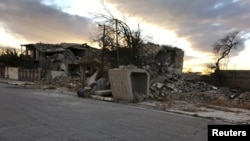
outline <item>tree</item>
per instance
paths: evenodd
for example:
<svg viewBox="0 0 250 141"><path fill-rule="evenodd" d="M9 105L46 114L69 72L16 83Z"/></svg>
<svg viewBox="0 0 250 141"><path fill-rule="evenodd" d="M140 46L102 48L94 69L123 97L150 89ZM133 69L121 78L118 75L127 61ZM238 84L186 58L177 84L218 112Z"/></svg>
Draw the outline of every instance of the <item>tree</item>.
<svg viewBox="0 0 250 141"><path fill-rule="evenodd" d="M135 30L131 30L131 29L126 22L126 20L120 20L116 18L109 12L108 11L108 15L102 14L96 14L95 17L98 21L102 21L102 22L98 24L101 29L102 32L98 33L98 35L93 38L93 42L98 42L99 44L102 48L103 53L101 54L106 57L104 58L109 58L109 62L116 62L115 66L132 64L135 65L139 66L141 64L142 60L140 53L140 48L142 47L144 40L141 35L141 32L139 27Z"/></svg>
<svg viewBox="0 0 250 141"><path fill-rule="evenodd" d="M216 68L216 67L214 63L207 63L206 66L205 70L206 72L204 73L211 74Z"/></svg>
<svg viewBox="0 0 250 141"><path fill-rule="evenodd" d="M18 54L16 50L11 48L7 48L3 51L2 52L0 56L0 62L1 62L9 66L16 67L18 66L18 63L19 59Z"/></svg>
<svg viewBox="0 0 250 141"><path fill-rule="evenodd" d="M30 56L22 55L24 54L19 55L17 51L16 50L16 49L11 48L7 48L1 52L0 57L0 62L1 62L9 66L14 67L20 67L30 69L34 69L35 67L35 65L33 60Z"/></svg>
<svg viewBox="0 0 250 141"><path fill-rule="evenodd" d="M221 71L220 70L220 64L221 60L228 58L230 53L233 50L231 49L236 49L241 46L242 46L243 42L243 40L239 37L239 33L241 32L237 31L234 31L229 33L224 37L218 40L213 46L214 53L218 54L219 56L219 57L216 62L214 68L215 66L215 72Z"/></svg>

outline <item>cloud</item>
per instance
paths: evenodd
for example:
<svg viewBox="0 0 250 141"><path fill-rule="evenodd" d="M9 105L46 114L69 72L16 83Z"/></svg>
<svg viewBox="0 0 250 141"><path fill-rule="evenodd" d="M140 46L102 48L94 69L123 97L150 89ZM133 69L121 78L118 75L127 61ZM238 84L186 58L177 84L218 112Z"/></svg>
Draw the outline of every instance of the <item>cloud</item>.
<svg viewBox="0 0 250 141"><path fill-rule="evenodd" d="M140 17L145 22L155 24L168 30L173 31L177 34L177 36L188 40L191 44L193 49L204 52L212 52L212 47L213 43L224 36L229 32L234 30L238 30L243 31L246 33L250 33L250 8L250 3L242 0L235 1L235 0L230 1L230 0L170 0L125 0L108 0L108 2L112 3L117 9L121 9L126 12L130 15ZM245 48L241 48L236 51L240 52Z"/></svg>
<svg viewBox="0 0 250 141"><path fill-rule="evenodd" d="M126 12L131 16L139 17L144 23L151 23L160 27L176 33L178 37L188 40L195 51L212 52L212 44L229 32L233 30L239 30L244 31L245 34L250 33L250 2L245 0L182 0L119 0L106 0L122 12ZM0 0L0 24L6 31L17 38L23 38L28 41L33 42L48 42L52 43L67 42L86 42L90 40L90 35L93 31L92 25L92 20L85 17L75 15L71 15L62 11L62 7L67 7L68 5L65 0L62 1L56 0L57 3L62 4L58 6L57 4L53 3L49 6L44 5L42 0ZM242 47L236 51L235 55L244 49ZM181 48L185 50L185 46ZM192 56L192 53L187 55Z"/></svg>
<svg viewBox="0 0 250 141"><path fill-rule="evenodd" d="M0 0L0 24L4 27L5 31L13 35L17 38L23 38L28 41L35 42L47 42L51 43L70 42L85 42L89 40L89 36L91 32L91 22L88 18L77 16L71 15L64 13L57 9L53 7L49 7L44 5L38 0Z"/></svg>

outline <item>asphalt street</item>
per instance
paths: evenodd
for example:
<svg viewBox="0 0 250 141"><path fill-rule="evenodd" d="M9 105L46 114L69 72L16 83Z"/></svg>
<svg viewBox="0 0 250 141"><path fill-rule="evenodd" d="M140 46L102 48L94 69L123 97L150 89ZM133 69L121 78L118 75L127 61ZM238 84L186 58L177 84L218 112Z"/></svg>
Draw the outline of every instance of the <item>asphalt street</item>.
<svg viewBox="0 0 250 141"><path fill-rule="evenodd" d="M81 98L74 95L64 94L55 91L47 90L30 89L12 85L0 83L0 141L100 141L182 141L207 141L207 124L221 124L215 121L194 117L171 113L133 106L126 104L108 102L91 99Z"/></svg>

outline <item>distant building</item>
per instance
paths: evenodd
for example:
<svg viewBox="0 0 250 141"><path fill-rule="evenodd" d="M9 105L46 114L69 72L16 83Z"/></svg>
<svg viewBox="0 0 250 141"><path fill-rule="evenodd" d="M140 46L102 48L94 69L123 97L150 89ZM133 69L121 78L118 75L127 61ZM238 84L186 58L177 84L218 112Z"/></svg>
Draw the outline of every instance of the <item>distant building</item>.
<svg viewBox="0 0 250 141"><path fill-rule="evenodd" d="M21 45L22 54L31 56L34 60L36 67L37 68L41 68L42 70L41 76L42 78L46 77L46 76L49 71L53 71L64 72L65 75L70 76L80 76L80 64L77 62L81 61L96 58L99 56L99 50L90 46L86 44L65 43L57 44L53 44L37 43L35 44L25 44Z"/></svg>

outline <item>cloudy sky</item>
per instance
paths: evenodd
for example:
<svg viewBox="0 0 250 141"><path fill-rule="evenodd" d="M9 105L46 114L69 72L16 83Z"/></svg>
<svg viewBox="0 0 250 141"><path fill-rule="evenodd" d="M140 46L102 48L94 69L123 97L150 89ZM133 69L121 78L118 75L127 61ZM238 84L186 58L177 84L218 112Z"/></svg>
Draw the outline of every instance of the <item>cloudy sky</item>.
<svg viewBox="0 0 250 141"><path fill-rule="evenodd" d="M185 51L185 57L184 68L196 71L203 71L205 64L213 62L212 44L218 39L230 32L237 30L241 31L242 38L245 38L244 47L235 50L229 61L228 69L250 69L249 57L250 53L250 1L246 0L0 0L0 45L5 46L13 46L19 48L21 44L43 42L49 43L72 42L83 43L90 42L96 24L93 20L91 13L95 12L99 13L103 11L103 4L110 9L115 16L120 17L125 14L131 27L139 23L142 30L142 34L152 37L151 41L158 44L163 44L172 45L180 48Z"/></svg>

